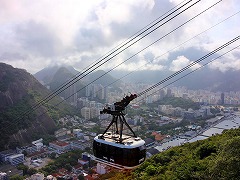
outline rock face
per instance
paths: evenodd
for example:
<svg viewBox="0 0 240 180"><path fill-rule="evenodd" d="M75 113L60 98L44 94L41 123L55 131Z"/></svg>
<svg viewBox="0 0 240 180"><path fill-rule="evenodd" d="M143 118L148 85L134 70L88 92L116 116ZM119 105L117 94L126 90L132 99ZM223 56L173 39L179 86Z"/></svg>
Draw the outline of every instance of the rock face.
<svg viewBox="0 0 240 180"><path fill-rule="evenodd" d="M31 107L36 104L36 98L41 99L51 92L42 85L29 73L22 69L13 68L12 66L2 63L0 63L0 125L0 150L8 147L9 143L12 142L22 145L31 141L34 139L33 135L39 134L43 134L41 135L52 133L56 129L56 125L54 121L47 112L47 105L46 107L42 105L31 113ZM26 117L22 115L30 110L30 112ZM57 98L55 98L55 102L60 100ZM51 102L48 102L48 108L51 104Z"/></svg>
<svg viewBox="0 0 240 180"><path fill-rule="evenodd" d="M25 71L20 69L16 69L9 65L8 65L1 63L0 64L0 100L1 98L0 105L0 111L12 105L21 99L27 94L27 90L30 86L31 83L29 82L30 78L32 82L32 80L30 74L29 74Z"/></svg>

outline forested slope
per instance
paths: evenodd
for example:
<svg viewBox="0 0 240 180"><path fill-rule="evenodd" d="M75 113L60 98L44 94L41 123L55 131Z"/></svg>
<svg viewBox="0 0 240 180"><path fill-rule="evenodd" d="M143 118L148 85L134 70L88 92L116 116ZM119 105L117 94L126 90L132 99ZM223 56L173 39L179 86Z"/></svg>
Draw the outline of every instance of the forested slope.
<svg viewBox="0 0 240 180"><path fill-rule="evenodd" d="M57 106L62 100L61 98L55 97L49 101L45 103L38 106L38 108L32 108L45 97L51 92L42 85L29 73L22 69L13 68L12 66L2 63L0 63L0 133L0 150L1 150L28 143L34 140L34 135L43 135L51 133L57 128L55 123L57 119L66 115L70 115L75 112L75 109L71 106L64 102Z"/></svg>
<svg viewBox="0 0 240 180"><path fill-rule="evenodd" d="M182 146L172 148L164 152L158 154L147 160L140 166L136 169L130 173L118 173L112 175L112 179L139 179L143 180L147 179L152 180L172 180L176 179L187 180L197 179L216 180L222 179L223 180L239 180L240 168L240 129L236 129L232 130L224 131L223 134L214 136L209 138L205 140L185 144Z"/></svg>

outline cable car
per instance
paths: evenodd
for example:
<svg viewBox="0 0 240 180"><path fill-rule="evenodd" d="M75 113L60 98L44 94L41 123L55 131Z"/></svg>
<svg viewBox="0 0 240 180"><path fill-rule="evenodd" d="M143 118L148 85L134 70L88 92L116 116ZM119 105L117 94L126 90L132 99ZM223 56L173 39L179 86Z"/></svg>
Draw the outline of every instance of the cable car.
<svg viewBox="0 0 240 180"><path fill-rule="evenodd" d="M127 169L131 169L141 164L145 160L146 156L146 152L145 141L138 137L136 135L132 129L128 124L125 119L123 111L124 111L126 106L138 95L132 94L124 98L119 102L115 102L113 106L104 108L103 111L100 111L101 114L112 114L112 120L106 129L103 134L100 134L94 138L93 145L93 151L96 161L108 164L108 165ZM123 134L123 127L124 125L131 131L132 135ZM113 131L109 133L109 129L112 127Z"/></svg>

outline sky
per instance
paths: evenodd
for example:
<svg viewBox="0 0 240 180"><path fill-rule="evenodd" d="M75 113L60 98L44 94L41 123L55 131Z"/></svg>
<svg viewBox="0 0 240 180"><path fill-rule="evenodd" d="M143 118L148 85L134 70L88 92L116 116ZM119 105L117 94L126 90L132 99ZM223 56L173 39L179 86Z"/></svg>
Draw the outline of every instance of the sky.
<svg viewBox="0 0 240 180"><path fill-rule="evenodd" d="M0 62L6 63L18 68L24 69L33 74L48 66L61 65L63 64L73 66L76 70L81 70L95 62L118 45L125 41L134 34L156 19L160 17L165 13L178 5L189 1L179 0L90 0L86 1L80 0L41 0L37 1L27 0L0 0ZM155 31L137 42L99 68L99 69L108 70L113 68L130 71L139 70L159 70L168 69L175 72L193 61L239 35L240 29L240 4L238 0L222 0L218 4L173 32L174 29L180 26L185 22L218 1L219 0L201 0L201 1L163 25ZM224 72L231 70L240 70L240 49L238 48L222 58L215 61L208 67L218 69ZM240 44L238 41L225 49L225 51ZM147 48L145 48L158 39L160 40ZM186 7L198 0L194 0L185 6ZM171 31L170 35L165 35ZM198 63L196 67L201 66Z"/></svg>

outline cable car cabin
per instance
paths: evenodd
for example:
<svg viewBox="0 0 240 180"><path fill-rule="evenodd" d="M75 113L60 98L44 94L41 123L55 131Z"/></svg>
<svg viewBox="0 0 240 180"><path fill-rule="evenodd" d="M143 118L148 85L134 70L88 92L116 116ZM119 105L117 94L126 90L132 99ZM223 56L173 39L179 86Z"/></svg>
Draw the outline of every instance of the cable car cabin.
<svg viewBox="0 0 240 180"><path fill-rule="evenodd" d="M135 167L144 162L146 156L145 141L138 137L134 137L125 135L122 135L122 143L119 143L119 134L113 134L109 132L108 132L102 136L102 134L101 134L94 138L93 147L94 156L101 162L108 162L115 165L119 166L119 165L127 169L130 169Z"/></svg>
<svg viewBox="0 0 240 180"><path fill-rule="evenodd" d="M124 111L127 106L131 101L137 97L136 93L129 96L125 96L121 101L114 103L113 107L107 107L100 111L100 114L108 114L112 115L112 120L108 126L103 133L94 138L93 145L93 151L94 155L97 159L96 160L117 167L122 167L128 169L133 168L144 162L146 156L145 141L138 137L136 135L132 129L127 122L124 116L125 116ZM123 133L124 128L123 127L124 125L130 130L133 136L125 135ZM111 127L113 128L112 133L108 131Z"/></svg>

